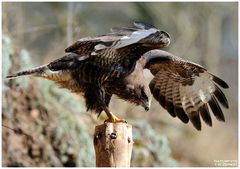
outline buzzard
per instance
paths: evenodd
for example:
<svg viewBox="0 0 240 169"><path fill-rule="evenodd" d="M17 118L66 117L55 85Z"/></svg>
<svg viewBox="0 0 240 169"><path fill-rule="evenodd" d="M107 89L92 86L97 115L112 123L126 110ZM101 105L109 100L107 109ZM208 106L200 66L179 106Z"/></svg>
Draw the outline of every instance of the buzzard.
<svg viewBox="0 0 240 169"><path fill-rule="evenodd" d="M186 123L190 120L197 130L201 130L201 122L200 117L210 126L212 126L212 120L210 115L209 106L216 118L221 121L225 121L219 102L223 107L228 108L228 102L220 87L224 88L228 88L228 84L216 76L208 72L206 69L199 65L185 60L168 52L159 49L169 46L170 40L170 36L165 32L158 29L151 25L141 22L135 22L133 27L128 27L112 28L110 33L100 36L83 38L79 40L65 50L67 53L61 58L39 67L9 75L7 78L14 78L19 76L26 75L45 78L53 81L61 87L84 96L86 102L87 110L92 110L99 114L103 111L107 114L108 118L105 122L125 122L125 120L119 118L112 114L108 108L112 95L116 95L120 98L140 106L141 105L147 112L150 108L152 95L159 102L161 106L167 110L172 117L178 117L182 122ZM154 76L149 85L143 75L143 69L149 69Z"/></svg>

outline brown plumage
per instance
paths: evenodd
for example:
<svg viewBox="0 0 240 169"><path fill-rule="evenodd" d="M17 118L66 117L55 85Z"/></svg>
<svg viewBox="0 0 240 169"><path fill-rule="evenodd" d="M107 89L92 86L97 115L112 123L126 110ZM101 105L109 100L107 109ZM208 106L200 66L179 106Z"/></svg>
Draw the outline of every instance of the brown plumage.
<svg viewBox="0 0 240 169"><path fill-rule="evenodd" d="M107 121L114 122L122 122L123 120L119 119L109 112L108 106L112 95L114 94L121 98L134 104L143 106L146 111L149 110L151 101L151 94L173 117L177 117L186 124L190 120L196 129L201 130L201 124L200 115L207 124L211 126L212 122L208 107L209 106L218 120L225 121L224 117L218 102L220 102L224 107L228 108L228 101L219 87L228 88L227 84L217 77L211 74L204 68L198 65L184 60L167 52L160 50L152 50L167 46L170 41L169 36L166 32L160 31L154 27L148 24L137 22L134 27L113 28L112 33L105 35L92 38L85 38L81 39L66 49L67 54L63 57L43 66L11 75L7 78L11 78L23 75L28 75L46 78L55 82L61 87L69 89L73 92L81 94L84 96L88 110L94 110L97 114L105 111L109 118ZM143 69L149 69L154 76L153 80L148 84L143 75Z"/></svg>
<svg viewBox="0 0 240 169"><path fill-rule="evenodd" d="M159 50L152 50L144 55L143 57L145 68L149 69L154 76L153 80L149 84L150 89L155 99L174 117L178 116L177 117L186 124L190 120L196 129L201 130L200 115L208 125L212 126L212 122L208 108L209 105L211 109L216 118L221 121L225 121L224 116L220 107L218 103L219 102L226 108L228 108L228 102L225 96L219 87L228 88L228 85L224 81L208 72L206 69L201 66L191 62L182 59L167 52Z"/></svg>
<svg viewBox="0 0 240 169"><path fill-rule="evenodd" d="M134 68L136 62L144 53L153 49L157 49L165 47L169 45L170 41L170 36L165 32L159 30L153 26L145 23L139 22L134 22L134 27L126 27L112 28L109 34L96 37L92 38L84 38L79 40L69 47L64 50L67 52L75 53L80 55L79 58L86 57L88 58L88 62L114 72L119 74L125 76L132 72Z"/></svg>

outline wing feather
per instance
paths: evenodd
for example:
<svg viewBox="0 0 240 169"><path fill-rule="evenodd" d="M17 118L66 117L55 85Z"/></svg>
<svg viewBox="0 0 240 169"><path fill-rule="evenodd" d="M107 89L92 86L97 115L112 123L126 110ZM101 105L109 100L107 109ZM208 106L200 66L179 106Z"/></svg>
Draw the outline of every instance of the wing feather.
<svg viewBox="0 0 240 169"><path fill-rule="evenodd" d="M210 126L212 126L212 121L209 111L207 104L205 104L199 108L199 111L202 118L204 122Z"/></svg>
<svg viewBox="0 0 240 169"><path fill-rule="evenodd" d="M186 61L167 52L164 52L160 50L155 50L145 54L142 58L143 58L143 66L151 71L154 76L153 80L150 83L150 89L154 97L169 113L173 117L177 116L180 120L186 123L190 120L193 125L197 130L201 130L201 122L200 115L202 119L207 125L212 126L212 120L209 111L208 104L212 111L212 112L217 119L221 121L225 121L224 115L218 102L220 102L225 108L229 108L228 102L224 94L218 86L225 88L228 87L227 83L222 80L214 75L210 73L204 68L199 65Z"/></svg>
<svg viewBox="0 0 240 169"><path fill-rule="evenodd" d="M173 117L176 116L174 111L173 98L172 94L173 92L173 84L172 79L168 78L168 81L166 86L165 101L166 105L165 103L165 107L168 111Z"/></svg>
<svg viewBox="0 0 240 169"><path fill-rule="evenodd" d="M173 97L174 111L177 117L184 123L188 123L189 119L185 112L184 111L182 107L182 103L180 95L179 86L181 84L177 83L174 82Z"/></svg>
<svg viewBox="0 0 240 169"><path fill-rule="evenodd" d="M212 76L212 80L219 85L224 88L229 88L228 84L221 79L216 76L211 74Z"/></svg>
<svg viewBox="0 0 240 169"><path fill-rule="evenodd" d="M215 96L218 100L225 108L229 108L229 105L227 100L224 94L221 90L217 85L215 85L215 89L214 94Z"/></svg>
<svg viewBox="0 0 240 169"><path fill-rule="evenodd" d="M156 29L157 28L152 25L144 22L136 21L134 23L134 27L135 26L140 29L144 29L147 30L152 28Z"/></svg>
<svg viewBox="0 0 240 169"><path fill-rule="evenodd" d="M159 31L156 29L151 29L147 30L143 29L144 30L139 30L135 31L128 35L126 35L121 38L115 42L113 44L111 47L117 49L122 48L128 46L132 44L134 44L148 37L153 34L154 34Z"/></svg>
<svg viewBox="0 0 240 169"><path fill-rule="evenodd" d="M193 125L197 130L201 130L201 123L199 114L196 112L192 112L190 116L190 120Z"/></svg>
<svg viewBox="0 0 240 169"><path fill-rule="evenodd" d="M209 103L209 105L212 111L216 118L220 121L225 121L225 118L223 113L214 95L211 95L211 98L208 103Z"/></svg>
<svg viewBox="0 0 240 169"><path fill-rule="evenodd" d="M101 48L111 46L113 43L114 42L118 40L123 36L121 35L112 34L110 35L105 35L94 37L90 37L82 38L77 41L65 49L65 52L70 52L82 55L88 55L95 51L95 47L98 45L103 47Z"/></svg>
<svg viewBox="0 0 240 169"><path fill-rule="evenodd" d="M182 102L183 108L187 115L193 125L197 130L201 130L201 123L198 111L199 111L199 107L203 104L198 96L196 91L191 88L187 88L180 85L181 95Z"/></svg>
<svg viewBox="0 0 240 169"><path fill-rule="evenodd" d="M134 32L139 30L139 29L132 27L113 27L115 28L111 28L111 32L115 34L128 35L132 34Z"/></svg>
<svg viewBox="0 0 240 169"><path fill-rule="evenodd" d="M184 108L178 107L176 106L174 109L175 113L180 120L184 123L188 123L189 119L184 110L182 109Z"/></svg>

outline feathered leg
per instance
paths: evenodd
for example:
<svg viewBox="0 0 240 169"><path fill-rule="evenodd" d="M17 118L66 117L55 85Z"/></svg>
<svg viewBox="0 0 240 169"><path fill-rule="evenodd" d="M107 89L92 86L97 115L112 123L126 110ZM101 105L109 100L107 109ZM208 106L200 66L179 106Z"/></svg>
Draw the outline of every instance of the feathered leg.
<svg viewBox="0 0 240 169"><path fill-rule="evenodd" d="M100 114L103 110L105 112L108 118L103 122L112 122L112 123L127 122L123 119L121 119L117 117L112 113L109 111L108 106L108 105L110 101L111 95L107 94L106 94L104 89L97 86L88 85L88 86L85 91L85 95L87 110L93 110Z"/></svg>

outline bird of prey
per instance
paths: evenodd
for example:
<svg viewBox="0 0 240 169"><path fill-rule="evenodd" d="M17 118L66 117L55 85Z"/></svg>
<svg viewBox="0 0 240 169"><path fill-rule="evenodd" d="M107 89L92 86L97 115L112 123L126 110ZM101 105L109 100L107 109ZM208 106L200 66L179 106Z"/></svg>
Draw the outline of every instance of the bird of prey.
<svg viewBox="0 0 240 169"><path fill-rule="evenodd" d="M228 108L228 102L220 87L228 89L228 85L222 80L209 72L201 66L159 49L169 46L170 40L170 36L165 32L160 30L149 24L141 22L135 22L133 27L128 27L112 28L110 33L95 37L82 38L66 49L67 54L61 58L39 67L9 75L7 78L14 78L19 76L26 75L45 78L53 81L61 87L84 96L88 110L92 110L99 114L103 111L107 114L108 118L105 122L125 122L125 120L119 118L112 114L108 108L112 95L116 95L120 98L135 104L143 106L147 112L150 108L152 95L160 104L164 108L168 111L171 116L177 117L186 124L190 120L196 129L201 130L201 124L200 115L207 124L211 126L212 122L208 106L219 121L225 121L224 116L218 102L220 102L224 107ZM143 69L149 69L154 76L149 85L145 79L143 73Z"/></svg>

